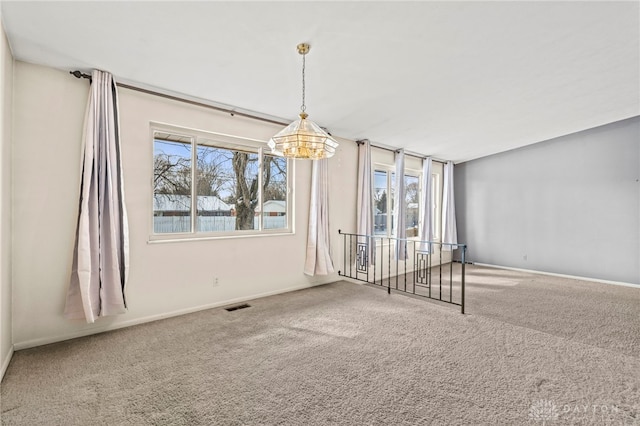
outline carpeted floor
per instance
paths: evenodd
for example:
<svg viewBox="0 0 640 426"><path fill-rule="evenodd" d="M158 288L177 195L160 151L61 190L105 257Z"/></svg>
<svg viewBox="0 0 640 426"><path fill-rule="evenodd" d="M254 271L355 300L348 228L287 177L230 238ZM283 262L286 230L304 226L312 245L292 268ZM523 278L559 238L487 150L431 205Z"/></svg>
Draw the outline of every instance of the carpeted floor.
<svg viewBox="0 0 640 426"><path fill-rule="evenodd" d="M342 282L252 301L250 308L229 312L219 308L80 339L16 352L1 386L2 425L335 425L463 425L582 424L640 425L640 289L592 283L479 267L468 267L467 315L460 315L458 308L396 294L387 295L382 289Z"/></svg>

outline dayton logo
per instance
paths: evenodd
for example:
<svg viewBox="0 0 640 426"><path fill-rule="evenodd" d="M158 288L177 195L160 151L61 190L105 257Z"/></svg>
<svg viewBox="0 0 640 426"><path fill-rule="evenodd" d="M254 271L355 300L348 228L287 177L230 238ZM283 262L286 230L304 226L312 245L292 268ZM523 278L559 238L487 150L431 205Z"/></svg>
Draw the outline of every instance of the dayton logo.
<svg viewBox="0 0 640 426"><path fill-rule="evenodd" d="M559 416L559 411L556 406L552 401L544 400L538 400L533 403L530 407L529 412L529 418L536 421L541 421L543 426L545 426L547 422L549 422L557 420Z"/></svg>

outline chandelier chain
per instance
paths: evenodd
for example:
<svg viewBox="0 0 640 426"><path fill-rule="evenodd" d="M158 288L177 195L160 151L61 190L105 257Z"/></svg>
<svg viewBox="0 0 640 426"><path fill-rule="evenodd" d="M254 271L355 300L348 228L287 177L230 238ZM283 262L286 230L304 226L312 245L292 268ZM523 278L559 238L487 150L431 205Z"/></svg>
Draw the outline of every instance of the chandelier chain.
<svg viewBox="0 0 640 426"><path fill-rule="evenodd" d="M306 53L301 56L303 57L302 74L302 99L301 112L305 112L306 108L305 101L305 93L306 89L305 80L306 57Z"/></svg>

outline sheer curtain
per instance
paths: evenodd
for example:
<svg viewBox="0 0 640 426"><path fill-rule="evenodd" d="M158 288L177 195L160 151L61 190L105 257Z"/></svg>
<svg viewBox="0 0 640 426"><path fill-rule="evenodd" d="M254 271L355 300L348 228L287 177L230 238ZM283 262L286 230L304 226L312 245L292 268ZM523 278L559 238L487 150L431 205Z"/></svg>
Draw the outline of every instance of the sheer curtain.
<svg viewBox="0 0 640 426"><path fill-rule="evenodd" d="M449 161L444 165L443 195L442 216L442 225L443 229L442 236L442 243L457 244L457 232L455 212L454 193L454 183L453 178L454 166L453 162ZM452 246L443 245L442 249L446 251L452 251Z"/></svg>
<svg viewBox="0 0 640 426"><path fill-rule="evenodd" d="M82 173L80 188L79 212L71 274L64 313L67 319L83 319L92 324L97 317L126 313L126 306L124 292L128 274L129 250L127 215L125 207L118 120L117 88L110 73L93 70L84 128Z"/></svg>
<svg viewBox="0 0 640 426"><path fill-rule="evenodd" d="M334 272L333 263L330 252L330 239L328 205L328 189L329 185L328 174L328 159L313 160L309 222L307 244L306 259L304 273L311 276L318 275L327 275Z"/></svg>
<svg viewBox="0 0 640 426"><path fill-rule="evenodd" d="M366 257L362 262L363 266L369 266L375 264L375 242L372 237L374 232L373 211L373 179L370 141L366 139L358 142L358 176L357 199L357 234L370 237L358 237L358 244L367 244Z"/></svg>
<svg viewBox="0 0 640 426"><path fill-rule="evenodd" d="M406 191L404 179L405 156L403 148L396 153L395 171L394 218L393 222L394 224L395 235L398 240L396 240L396 258L400 260L404 260L407 258L406 247L406 241L400 241L406 238Z"/></svg>
<svg viewBox="0 0 640 426"><path fill-rule="evenodd" d="M433 218L434 210L432 194L432 166L433 162L431 157L428 157L423 160L422 177L422 187L421 196L423 211L420 229L420 237L422 241L433 241ZM432 248L430 244L422 243L419 246L419 250L430 253Z"/></svg>

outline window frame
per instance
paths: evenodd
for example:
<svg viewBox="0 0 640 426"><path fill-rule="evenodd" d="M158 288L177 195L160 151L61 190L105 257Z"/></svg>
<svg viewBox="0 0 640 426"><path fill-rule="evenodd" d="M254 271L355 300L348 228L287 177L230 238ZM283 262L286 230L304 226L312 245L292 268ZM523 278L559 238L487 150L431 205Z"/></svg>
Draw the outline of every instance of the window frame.
<svg viewBox="0 0 640 426"><path fill-rule="evenodd" d="M379 164L373 164L374 188L374 193L376 188L375 183L375 177L377 172L385 172L386 192L386 220L385 227L386 231L384 234L380 233L376 233L375 228L375 204L372 206L374 210L374 236L385 238L391 237L391 231L393 224L393 209L392 194L393 188L391 182L391 174L396 171L391 166ZM372 196L372 202L376 202L375 201Z"/></svg>
<svg viewBox="0 0 640 426"><path fill-rule="evenodd" d="M294 219L295 193L294 189L295 175L295 162L286 158L286 198L285 207L286 223L284 228L264 229L264 199L263 190L264 156L271 156L265 141L245 137L195 129L163 123L151 122L149 134L151 155L150 194L151 202L149 213L150 220L148 234L150 243L180 241L258 237L295 234ZM258 229L223 231L198 231L198 211L197 206L198 200L197 163L198 147L204 146L236 151L254 153L258 155L258 203L254 215L258 217ZM166 133L190 139L191 149L190 228L189 232L178 232L156 233L154 227L155 207L155 189L154 185L155 165L155 142L157 133Z"/></svg>
<svg viewBox="0 0 640 426"><path fill-rule="evenodd" d="M431 177L433 209L432 213L433 229L433 241L440 242L441 224L442 217L441 212L442 194L441 183L442 185L441 173L435 172L437 171L432 171Z"/></svg>
<svg viewBox="0 0 640 426"><path fill-rule="evenodd" d="M421 224L423 220L423 209L424 207L421 199L422 197L422 188L423 184L422 179L422 171L419 171L405 168L405 172L403 176L403 180L405 183L405 204L407 191L406 178L407 176L412 177L417 179L417 185L418 183L417 192L417 221L416 228L417 228L415 236L407 237L408 240L420 240L421 238L420 231L421 233ZM408 205L404 214L407 215L408 213ZM408 224L407 218L405 215L405 224ZM414 228L408 228L407 226L406 231Z"/></svg>
<svg viewBox="0 0 640 426"><path fill-rule="evenodd" d="M382 163L374 163L372 168L375 182L375 173L379 171L386 173L387 195L387 203L386 234L376 234L374 227L374 236L377 238L393 238L392 230L393 226L395 191L394 184L394 179L391 175L395 175L395 166ZM406 167L402 177L404 182L407 175L418 179L418 184L418 231L416 236L411 237L407 237L407 239L420 241L421 236L420 232L421 228L423 203L421 202L423 181L422 183L422 171ZM374 224L375 222L375 211L374 213Z"/></svg>

